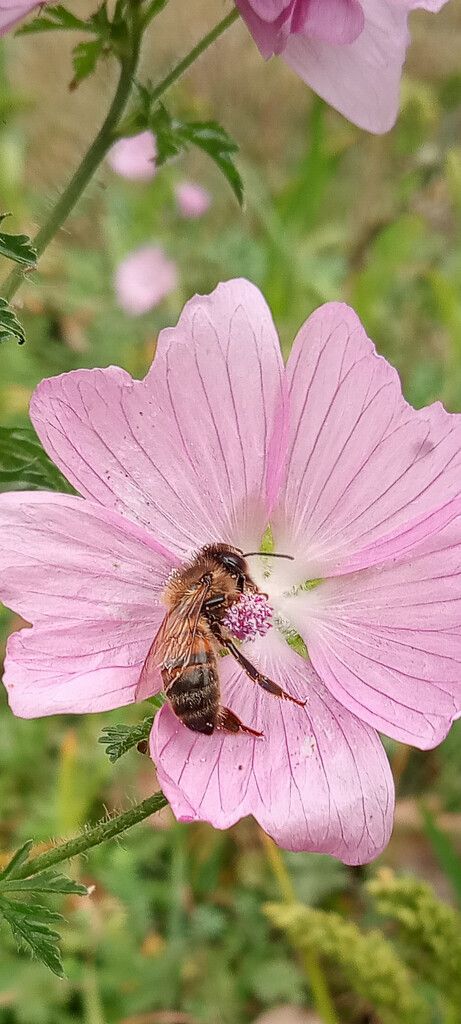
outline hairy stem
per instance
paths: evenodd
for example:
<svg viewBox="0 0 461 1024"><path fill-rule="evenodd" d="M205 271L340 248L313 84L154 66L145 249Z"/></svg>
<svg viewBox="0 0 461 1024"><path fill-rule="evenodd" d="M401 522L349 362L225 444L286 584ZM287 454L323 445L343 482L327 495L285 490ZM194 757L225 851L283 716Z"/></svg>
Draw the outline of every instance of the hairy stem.
<svg viewBox="0 0 461 1024"><path fill-rule="evenodd" d="M67 187L58 200L48 219L33 239L33 243L39 258L71 212L117 135L116 130L130 95L134 74L137 66L143 25L140 33L133 33L133 41L132 52L123 61L117 89L105 121ZM153 103L166 92L188 69L209 46L240 16L236 8L215 26L171 71L157 86L152 93ZM18 266L10 274L3 285L2 294L7 301L11 300L24 279L24 271ZM149 11L149 20L165 6L164 0L157 0Z"/></svg>
<svg viewBox="0 0 461 1024"><path fill-rule="evenodd" d="M71 212L114 140L114 132L128 100L139 55L139 41L133 45L133 51L123 62L117 88L106 118L67 187L61 195L47 220L40 229L34 239L33 243L39 257L59 230ZM16 267L9 275L2 289L3 297L10 301L23 281L24 274L22 268Z"/></svg>
<svg viewBox="0 0 461 1024"><path fill-rule="evenodd" d="M120 834L167 805L168 802L163 793L159 791L129 810L113 818L86 830L77 837L52 848L38 855L11 872L10 878L15 879L28 878L63 861L76 856L95 846L100 844Z"/></svg>
<svg viewBox="0 0 461 1024"><path fill-rule="evenodd" d="M302 954L303 967L309 982L316 1009L324 1024L339 1024L319 958L313 950L304 950ZM296 897L291 880L279 848L270 837L260 829L260 836L269 862L278 883L284 901L288 904L296 902Z"/></svg>

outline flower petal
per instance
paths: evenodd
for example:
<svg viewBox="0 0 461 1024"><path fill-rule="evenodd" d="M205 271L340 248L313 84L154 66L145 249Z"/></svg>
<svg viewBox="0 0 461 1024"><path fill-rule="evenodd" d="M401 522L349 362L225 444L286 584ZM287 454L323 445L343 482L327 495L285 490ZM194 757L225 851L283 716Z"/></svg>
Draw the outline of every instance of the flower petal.
<svg viewBox="0 0 461 1024"><path fill-rule="evenodd" d="M294 16L292 30L335 45L344 45L353 43L364 29L364 16L361 2L357 0L311 0L300 7L298 16Z"/></svg>
<svg viewBox="0 0 461 1024"><path fill-rule="evenodd" d="M179 212L184 219L198 219L207 213L211 206L212 198L209 192L200 185L190 181L182 181L177 184L174 190L177 207Z"/></svg>
<svg viewBox="0 0 461 1024"><path fill-rule="evenodd" d="M280 7L280 13L276 20L270 21L262 17L257 13L251 0L234 0L239 11L264 58L268 59L283 48L286 38L289 33L289 16L290 12L287 8L292 4L286 5L283 1L274 8L276 10Z"/></svg>
<svg viewBox="0 0 461 1024"><path fill-rule="evenodd" d="M309 593L285 600L283 609L305 640L313 664L331 691L345 707L371 725L396 739L425 749L435 746L445 738L453 720L461 714L461 545L458 519L397 563L389 563L351 575L325 581Z"/></svg>
<svg viewBox="0 0 461 1024"><path fill-rule="evenodd" d="M106 710L133 701L142 664L165 612L159 598L171 568L177 564L173 556L138 527L114 513L76 497L43 492L0 494L0 600L35 625L10 637L5 665L5 681L13 711L24 718L49 714ZM159 674L158 689L162 686Z"/></svg>
<svg viewBox="0 0 461 1024"><path fill-rule="evenodd" d="M168 258L161 246L155 245L146 245L128 254L117 266L114 277L114 285L117 302L127 315L136 317L144 314L154 308L176 288L178 283L178 276L176 264Z"/></svg>
<svg viewBox="0 0 461 1024"><path fill-rule="evenodd" d="M3 0L0 4L0 37L12 28L29 13L35 8L40 5L41 0Z"/></svg>
<svg viewBox="0 0 461 1024"><path fill-rule="evenodd" d="M209 737L195 734L182 725L166 705L156 717L151 737L151 751L161 785L179 820L206 820L218 828L227 828L246 814L253 814L263 828L284 848L327 852L349 863L362 863L375 857L387 843L392 826L393 784L388 763L377 734L343 709L328 692L311 667L275 635L245 647L247 656L293 695L307 698L306 708L269 696L246 677L230 658L220 660L223 699L246 724L265 733L260 740L244 734L232 735L219 731Z"/></svg>
<svg viewBox="0 0 461 1024"><path fill-rule="evenodd" d="M134 381L119 368L75 371L40 383L31 401L31 418L47 451L81 493L148 527L168 548L183 556L207 542L225 541L244 548L258 544L268 519L267 493L276 493L283 460L277 456L280 430L274 430L280 406L283 365L277 336L268 307L258 289L246 281L231 281L219 286L210 296L196 297L187 304L176 327L162 331L153 365L144 382Z"/></svg>
<svg viewBox="0 0 461 1024"><path fill-rule="evenodd" d="M149 129L134 136L121 138L113 144L107 155L107 160L113 171L131 180L150 181L157 173L156 160L158 154L155 136Z"/></svg>
<svg viewBox="0 0 461 1024"><path fill-rule="evenodd" d="M411 3L390 3L386 0L360 0L366 18L363 30L355 40L348 45L338 45L302 34L289 34L281 56L283 60L317 93L346 117L363 129L378 133L387 132L394 124L398 111L400 78L409 38L407 18Z"/></svg>
<svg viewBox="0 0 461 1024"><path fill-rule="evenodd" d="M447 504L458 495L461 464L461 416L446 413L439 403L417 412L404 401L397 372L377 354L355 313L344 304L330 303L315 312L300 331L287 365L287 384L290 400L290 435L288 443L287 471L272 518L277 549L295 554L298 582L349 571L373 560L373 546L384 551L388 545L387 558L394 555L390 541L411 526L420 540L424 533L424 516L430 517L447 505L444 514L451 515ZM426 526L432 532L435 520Z"/></svg>
<svg viewBox="0 0 461 1024"><path fill-rule="evenodd" d="M264 21L269 22L274 22L284 14L293 4L293 0L250 0L250 4L256 15Z"/></svg>
<svg viewBox="0 0 461 1024"><path fill-rule="evenodd" d="M345 562L343 561L338 571L330 570L330 576L344 574L353 572L389 561L394 561L404 555L409 554L415 548L461 516L461 498L455 498L431 512L426 512L388 534L384 537L371 543L368 547L364 548Z"/></svg>

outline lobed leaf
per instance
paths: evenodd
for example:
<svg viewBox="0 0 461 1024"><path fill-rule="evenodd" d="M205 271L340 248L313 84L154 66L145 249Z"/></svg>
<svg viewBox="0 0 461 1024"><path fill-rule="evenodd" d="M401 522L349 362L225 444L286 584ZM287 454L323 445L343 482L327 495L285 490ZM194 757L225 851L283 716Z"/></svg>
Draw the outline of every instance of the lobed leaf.
<svg viewBox="0 0 461 1024"><path fill-rule="evenodd" d="M45 892L69 894L82 895L87 895L88 891L87 887L58 872L51 870L47 870L27 879L19 879L9 878L5 881L0 876L0 893L5 892L17 892L21 891L36 892Z"/></svg>
<svg viewBox="0 0 461 1024"><path fill-rule="evenodd" d="M241 206L243 203L243 181L235 165L233 157L238 150L238 146L230 137L224 128L216 122L191 122L185 125L185 138L191 143L204 151L216 164L225 176Z"/></svg>
<svg viewBox="0 0 461 1024"><path fill-rule="evenodd" d="M62 919L61 915L43 906L26 904L18 901L11 901L0 896L0 914L10 926L11 930L19 948L27 946L34 956L60 978L65 977L60 953L56 945L60 936L50 925Z"/></svg>
<svg viewBox="0 0 461 1024"><path fill-rule="evenodd" d="M25 35L52 30L71 29L82 31L88 28L85 21L77 17L69 11L62 4L56 5L48 5L46 9L46 14L40 14L31 21L20 27L17 32L16 35Z"/></svg>
<svg viewBox="0 0 461 1024"><path fill-rule="evenodd" d="M24 330L18 319L6 300L0 297L0 343L15 337L20 345L25 342L25 335Z"/></svg>
<svg viewBox="0 0 461 1024"><path fill-rule="evenodd" d="M151 730L155 714L147 717L140 723L134 726L130 726L122 724L108 726L104 728L103 732L99 738L98 742L106 745L106 752L112 764L116 761L131 748L148 739ZM157 704L157 711L164 701L164 697L158 697L154 699Z"/></svg>
<svg viewBox="0 0 461 1024"><path fill-rule="evenodd" d="M238 151L238 147L223 127L216 121L192 122L184 122L172 118L164 105L155 101L155 91L152 84L145 86L138 86L139 105L131 116L138 131L148 128L156 135L157 149L157 167L191 145L198 147L214 161L228 181L240 205L243 203L243 182L234 162L235 155Z"/></svg>
<svg viewBox="0 0 461 1024"><path fill-rule="evenodd" d="M103 44L101 38L79 43L73 50L73 66L75 75L74 84L83 80L89 76L94 71L98 60L102 54L103 50Z"/></svg>
<svg viewBox="0 0 461 1024"><path fill-rule="evenodd" d="M0 490L42 489L70 493L76 493L45 452L32 428L12 428L0 427Z"/></svg>
<svg viewBox="0 0 461 1024"><path fill-rule="evenodd" d="M13 234L0 232L0 255L19 263L28 266L32 266L36 264L37 260L37 254L28 235L22 234ZM10 214L0 214L0 224L5 218Z"/></svg>

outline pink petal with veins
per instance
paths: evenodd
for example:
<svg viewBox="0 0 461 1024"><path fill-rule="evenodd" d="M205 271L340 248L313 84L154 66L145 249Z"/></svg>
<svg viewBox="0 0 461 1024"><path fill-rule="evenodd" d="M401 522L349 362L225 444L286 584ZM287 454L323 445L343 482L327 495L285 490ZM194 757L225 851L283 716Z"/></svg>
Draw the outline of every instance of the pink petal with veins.
<svg viewBox="0 0 461 1024"><path fill-rule="evenodd" d="M174 556L140 528L112 512L75 496L36 491L0 494L0 572L2 601L34 625L9 637L4 678L13 712L21 717L106 710L132 702L143 662L166 610L159 600L171 569L178 564ZM163 687L159 673L157 690Z"/></svg>
<svg viewBox="0 0 461 1024"><path fill-rule="evenodd" d="M344 706L374 727L398 740L423 748L430 748L443 741L453 721L461 713L461 553L460 518L413 550L409 556L353 574L325 581L309 593L284 601L283 607L306 642L312 663L331 691Z"/></svg>
<svg viewBox="0 0 461 1024"><path fill-rule="evenodd" d="M270 500L274 500L283 470L286 410L282 399L283 364L278 339L268 307L257 288L245 281L232 281L221 285L209 296L198 296L187 304L176 327L161 332L153 365L144 381L133 381L125 371L115 368L76 371L41 382L31 401L31 417L45 449L81 494L119 512L142 525L170 549L183 558L204 544L223 540L247 550L254 550L267 524Z"/></svg>
<svg viewBox="0 0 461 1024"><path fill-rule="evenodd" d="M297 582L345 572L398 553L400 530L417 529L416 539L425 537L425 516L429 534L454 515L450 502L459 495L461 467L461 415L447 414L440 403L417 412L404 401L397 372L377 354L355 313L345 305L332 303L318 309L301 328L287 363L287 384L290 400L290 433L288 441L287 468L272 519L276 548L296 555ZM388 542L393 535L398 544L394 551ZM440 517L438 524L430 520L438 509Z"/></svg>
<svg viewBox="0 0 461 1024"><path fill-rule="evenodd" d="M349 863L362 863L375 857L389 841L393 811L393 784L388 762L377 734L347 712L333 699L308 663L289 648L275 633L244 647L248 657L289 692L308 701L305 708L266 694L246 677L229 657L220 660L223 700L249 726L265 732L260 740L244 734L232 735L217 731L210 738L194 734L179 722L168 705L156 717L151 737L151 752L162 788L179 820L206 820L218 828L227 828L244 815L253 814L264 830L285 848L329 853Z"/></svg>

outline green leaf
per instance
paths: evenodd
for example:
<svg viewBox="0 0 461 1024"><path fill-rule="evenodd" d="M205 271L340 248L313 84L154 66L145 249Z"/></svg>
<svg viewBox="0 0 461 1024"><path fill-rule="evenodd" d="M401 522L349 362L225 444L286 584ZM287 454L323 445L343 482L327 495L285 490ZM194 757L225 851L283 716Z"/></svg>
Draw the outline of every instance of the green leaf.
<svg viewBox="0 0 461 1024"><path fill-rule="evenodd" d="M33 845L33 840L27 840L15 853L4 869L0 874L0 883L6 879L27 860Z"/></svg>
<svg viewBox="0 0 461 1024"><path fill-rule="evenodd" d="M85 22L74 15L62 5L48 5L46 9L46 15L41 14L30 22L20 27L16 34L19 35L24 35L52 30L69 29L83 31L88 28Z"/></svg>
<svg viewBox="0 0 461 1024"><path fill-rule="evenodd" d="M5 881L0 876L0 892L14 892L21 891L62 893L66 894L87 895L88 891L87 887L58 872L51 870L46 870L28 879L8 879Z"/></svg>
<svg viewBox="0 0 461 1024"><path fill-rule="evenodd" d="M179 121L174 121L163 104L158 104L152 112L150 108L150 99L149 88L145 89L141 87L140 92L142 101L147 112L148 125L154 133L156 137L157 153L156 162L159 167L173 156L177 155L184 148L185 142L182 134L183 124Z"/></svg>
<svg viewBox="0 0 461 1024"><path fill-rule="evenodd" d="M73 50L73 64L75 75L75 83L79 82L88 77L95 69L97 62L103 51L103 45L101 39L97 39L79 43Z"/></svg>
<svg viewBox="0 0 461 1024"><path fill-rule="evenodd" d="M37 261L37 253L31 242L30 238L24 234L12 234L0 232L0 255L12 260L20 264L31 266L35 265ZM5 218L10 214L0 214L0 224Z"/></svg>
<svg viewBox="0 0 461 1024"><path fill-rule="evenodd" d="M438 861L442 869L447 877L451 882L459 900L461 900L461 860L458 853L449 836L444 832L440 828L437 824L434 815L426 808L422 808L422 813L424 821L426 835Z"/></svg>
<svg viewBox="0 0 461 1024"><path fill-rule="evenodd" d="M20 949L24 945L30 949L34 956L60 978L64 977L64 973L60 953L56 945L60 937L49 925L63 919L61 915L41 905L32 905L10 900L0 897L0 913L10 926L14 937Z"/></svg>
<svg viewBox="0 0 461 1024"><path fill-rule="evenodd" d="M12 428L0 427L0 491L5 490L42 489L70 493L76 493L45 452L32 428Z"/></svg>
<svg viewBox="0 0 461 1024"><path fill-rule="evenodd" d="M116 761L131 748L148 739L151 730L155 715L147 716L139 725L131 726L121 724L105 727L102 734L99 738L98 742L106 745L106 752L112 764ZM164 697L159 697L155 699L158 704L158 709L164 702Z"/></svg>
<svg viewBox="0 0 461 1024"><path fill-rule="evenodd" d="M228 181L240 205L243 205L243 181L234 163L234 155L238 150L238 146L230 137L223 127L216 122L191 122L184 126L186 139L192 144L203 150L218 166Z"/></svg>
<svg viewBox="0 0 461 1024"><path fill-rule="evenodd" d="M0 297L0 343L15 337L20 345L25 342L25 335L24 330L18 319L6 300Z"/></svg>
<svg viewBox="0 0 461 1024"><path fill-rule="evenodd" d="M157 149L156 164L160 167L166 161L191 145L195 145L208 155L215 162L230 184L239 203L243 203L243 182L234 162L235 155L238 151L238 146L219 123L214 121L198 122L183 122L172 118L163 104L156 103L154 97L154 88L150 82L147 86L138 86L139 104L129 118L138 131L148 128L156 135Z"/></svg>

